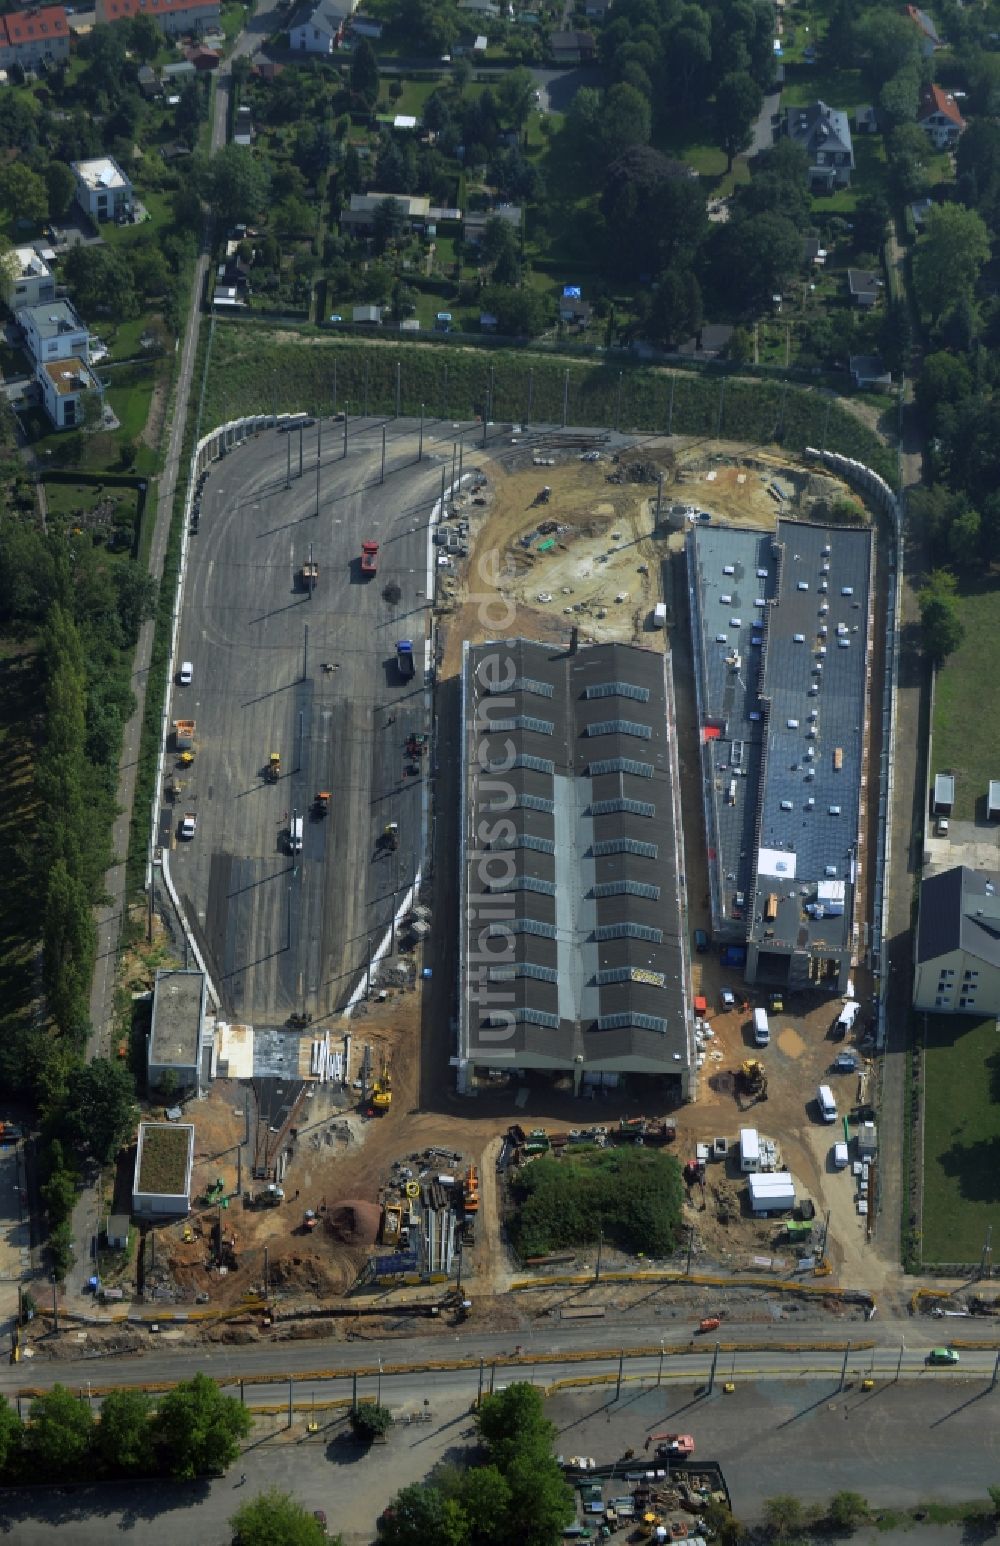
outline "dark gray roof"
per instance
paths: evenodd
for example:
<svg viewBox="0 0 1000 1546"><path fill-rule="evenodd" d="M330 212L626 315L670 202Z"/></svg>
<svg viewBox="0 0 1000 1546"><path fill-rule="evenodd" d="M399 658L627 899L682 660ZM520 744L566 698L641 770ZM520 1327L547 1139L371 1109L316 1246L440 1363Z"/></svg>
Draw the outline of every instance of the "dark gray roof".
<svg viewBox="0 0 1000 1546"><path fill-rule="evenodd" d="M462 678L466 735L463 751L464 831L461 973L461 1055L478 1066L512 1066L683 1074L692 1058L678 863L680 823L667 663L662 653L610 643L572 651L521 639L467 646Z"/></svg>
<svg viewBox="0 0 1000 1546"><path fill-rule="evenodd" d="M817 949L834 955L850 948L863 754L872 532L867 528L825 527L779 518L774 535L744 528L697 525L688 538L689 575L709 836L714 926L722 936L756 938L766 950ZM736 891L744 893L750 917L733 919L733 899ZM764 917L770 898L774 918Z"/></svg>
<svg viewBox="0 0 1000 1546"><path fill-rule="evenodd" d="M881 277L878 271L864 270L849 268L848 273L849 288L852 295L873 293L877 294L880 284Z"/></svg>
<svg viewBox="0 0 1000 1546"><path fill-rule="evenodd" d="M929 876L922 881L917 942L917 959L920 964L959 950L1000 968L1000 873L975 870L962 866L955 867Z"/></svg>
<svg viewBox="0 0 1000 1546"><path fill-rule="evenodd" d="M841 110L832 108L820 100L801 107L794 106L787 109L787 125L789 137L806 150L813 162L818 153L848 153L853 167L853 145L847 114Z"/></svg>

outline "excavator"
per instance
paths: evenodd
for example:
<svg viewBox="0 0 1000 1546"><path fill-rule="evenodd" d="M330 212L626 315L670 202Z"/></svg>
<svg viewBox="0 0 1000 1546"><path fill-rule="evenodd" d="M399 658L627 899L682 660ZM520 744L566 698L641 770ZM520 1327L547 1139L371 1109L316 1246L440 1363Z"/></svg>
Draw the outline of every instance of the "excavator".
<svg viewBox="0 0 1000 1546"><path fill-rule="evenodd" d="M379 1077L374 1081L373 1088L372 1104L375 1111L379 1113L385 1113L392 1104L391 1068L388 1058L383 1056Z"/></svg>
<svg viewBox="0 0 1000 1546"><path fill-rule="evenodd" d="M738 1071L736 1081L738 1102L742 1109L747 1109L755 1103L766 1101L768 1097L768 1083L765 1069L760 1059L748 1058L743 1062ZM740 1094L748 1097L746 1104L739 1102Z"/></svg>

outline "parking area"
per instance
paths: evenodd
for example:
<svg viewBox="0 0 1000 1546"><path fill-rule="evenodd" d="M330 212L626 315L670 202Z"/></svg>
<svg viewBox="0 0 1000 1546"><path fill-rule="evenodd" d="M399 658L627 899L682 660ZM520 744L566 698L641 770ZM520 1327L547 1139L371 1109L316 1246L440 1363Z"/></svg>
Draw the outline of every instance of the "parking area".
<svg viewBox="0 0 1000 1546"><path fill-rule="evenodd" d="M267 1025L296 1012L320 1017L344 1005L419 868L428 757L408 755L409 737L428 732L428 698L424 682L427 522L440 482L440 463L428 457L417 467L409 437L396 438L380 485L381 437L354 425L347 457L331 423L296 434L265 433L212 466L201 492L199 518L190 538L170 720L194 722L189 736L172 736L159 832L179 894L230 1017ZM419 669L407 679L397 665L396 643L410 638ZM379 542L377 574L361 574L360 551L365 538ZM394 822L399 836L394 847L382 838ZM191 665L191 682L180 684L180 667Z"/></svg>

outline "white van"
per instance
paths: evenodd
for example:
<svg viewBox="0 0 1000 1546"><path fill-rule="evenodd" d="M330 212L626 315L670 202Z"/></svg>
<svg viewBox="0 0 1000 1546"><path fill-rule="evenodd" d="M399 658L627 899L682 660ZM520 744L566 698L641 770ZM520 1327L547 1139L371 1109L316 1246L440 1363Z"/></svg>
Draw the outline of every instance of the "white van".
<svg viewBox="0 0 1000 1546"><path fill-rule="evenodd" d="M838 1115L836 1103L830 1086L824 1084L819 1086L817 1092L817 1103L822 1121L828 1123L836 1122Z"/></svg>
<svg viewBox="0 0 1000 1546"><path fill-rule="evenodd" d="M753 1013L754 1035L755 1046L762 1047L769 1045L770 1039L768 1019L766 1011L762 1008L756 1008Z"/></svg>
<svg viewBox="0 0 1000 1546"><path fill-rule="evenodd" d="M289 832L289 850L293 853L301 852L303 845L303 818L299 816L294 816L291 822Z"/></svg>

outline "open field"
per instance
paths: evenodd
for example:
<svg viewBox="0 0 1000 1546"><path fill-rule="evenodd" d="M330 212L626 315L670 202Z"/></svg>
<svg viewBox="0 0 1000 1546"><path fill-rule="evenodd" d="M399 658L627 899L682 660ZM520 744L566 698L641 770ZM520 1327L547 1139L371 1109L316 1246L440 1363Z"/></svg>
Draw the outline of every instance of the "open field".
<svg viewBox="0 0 1000 1546"><path fill-rule="evenodd" d="M956 599L966 635L962 644L937 673L933 725L933 773L952 770L957 776L955 819L972 820L986 795L988 783L1000 771L1000 586L991 577L974 589L964 589Z"/></svg>
<svg viewBox="0 0 1000 1546"><path fill-rule="evenodd" d="M964 1016L926 1016L924 1155L923 1260L928 1263L978 1262L989 1228L1000 1234L1000 1038L995 1020L974 1021Z"/></svg>
<svg viewBox="0 0 1000 1546"><path fill-rule="evenodd" d="M620 423L621 429L719 436L752 444L768 444L778 438L789 452L819 444L865 461L893 479L896 461L870 429L828 393L786 383L637 367L621 356L606 365L510 350L489 351L393 340L342 341L314 331L220 322L216 327L205 405L205 425L223 422L225 403L239 400L246 413L299 409L330 411L335 388L338 408L372 412L394 412L398 361L402 414L418 415L423 408L429 417L476 417L486 408L492 382L492 420L518 420L528 411L530 373L532 423L562 423L565 391L566 422L580 427Z"/></svg>

